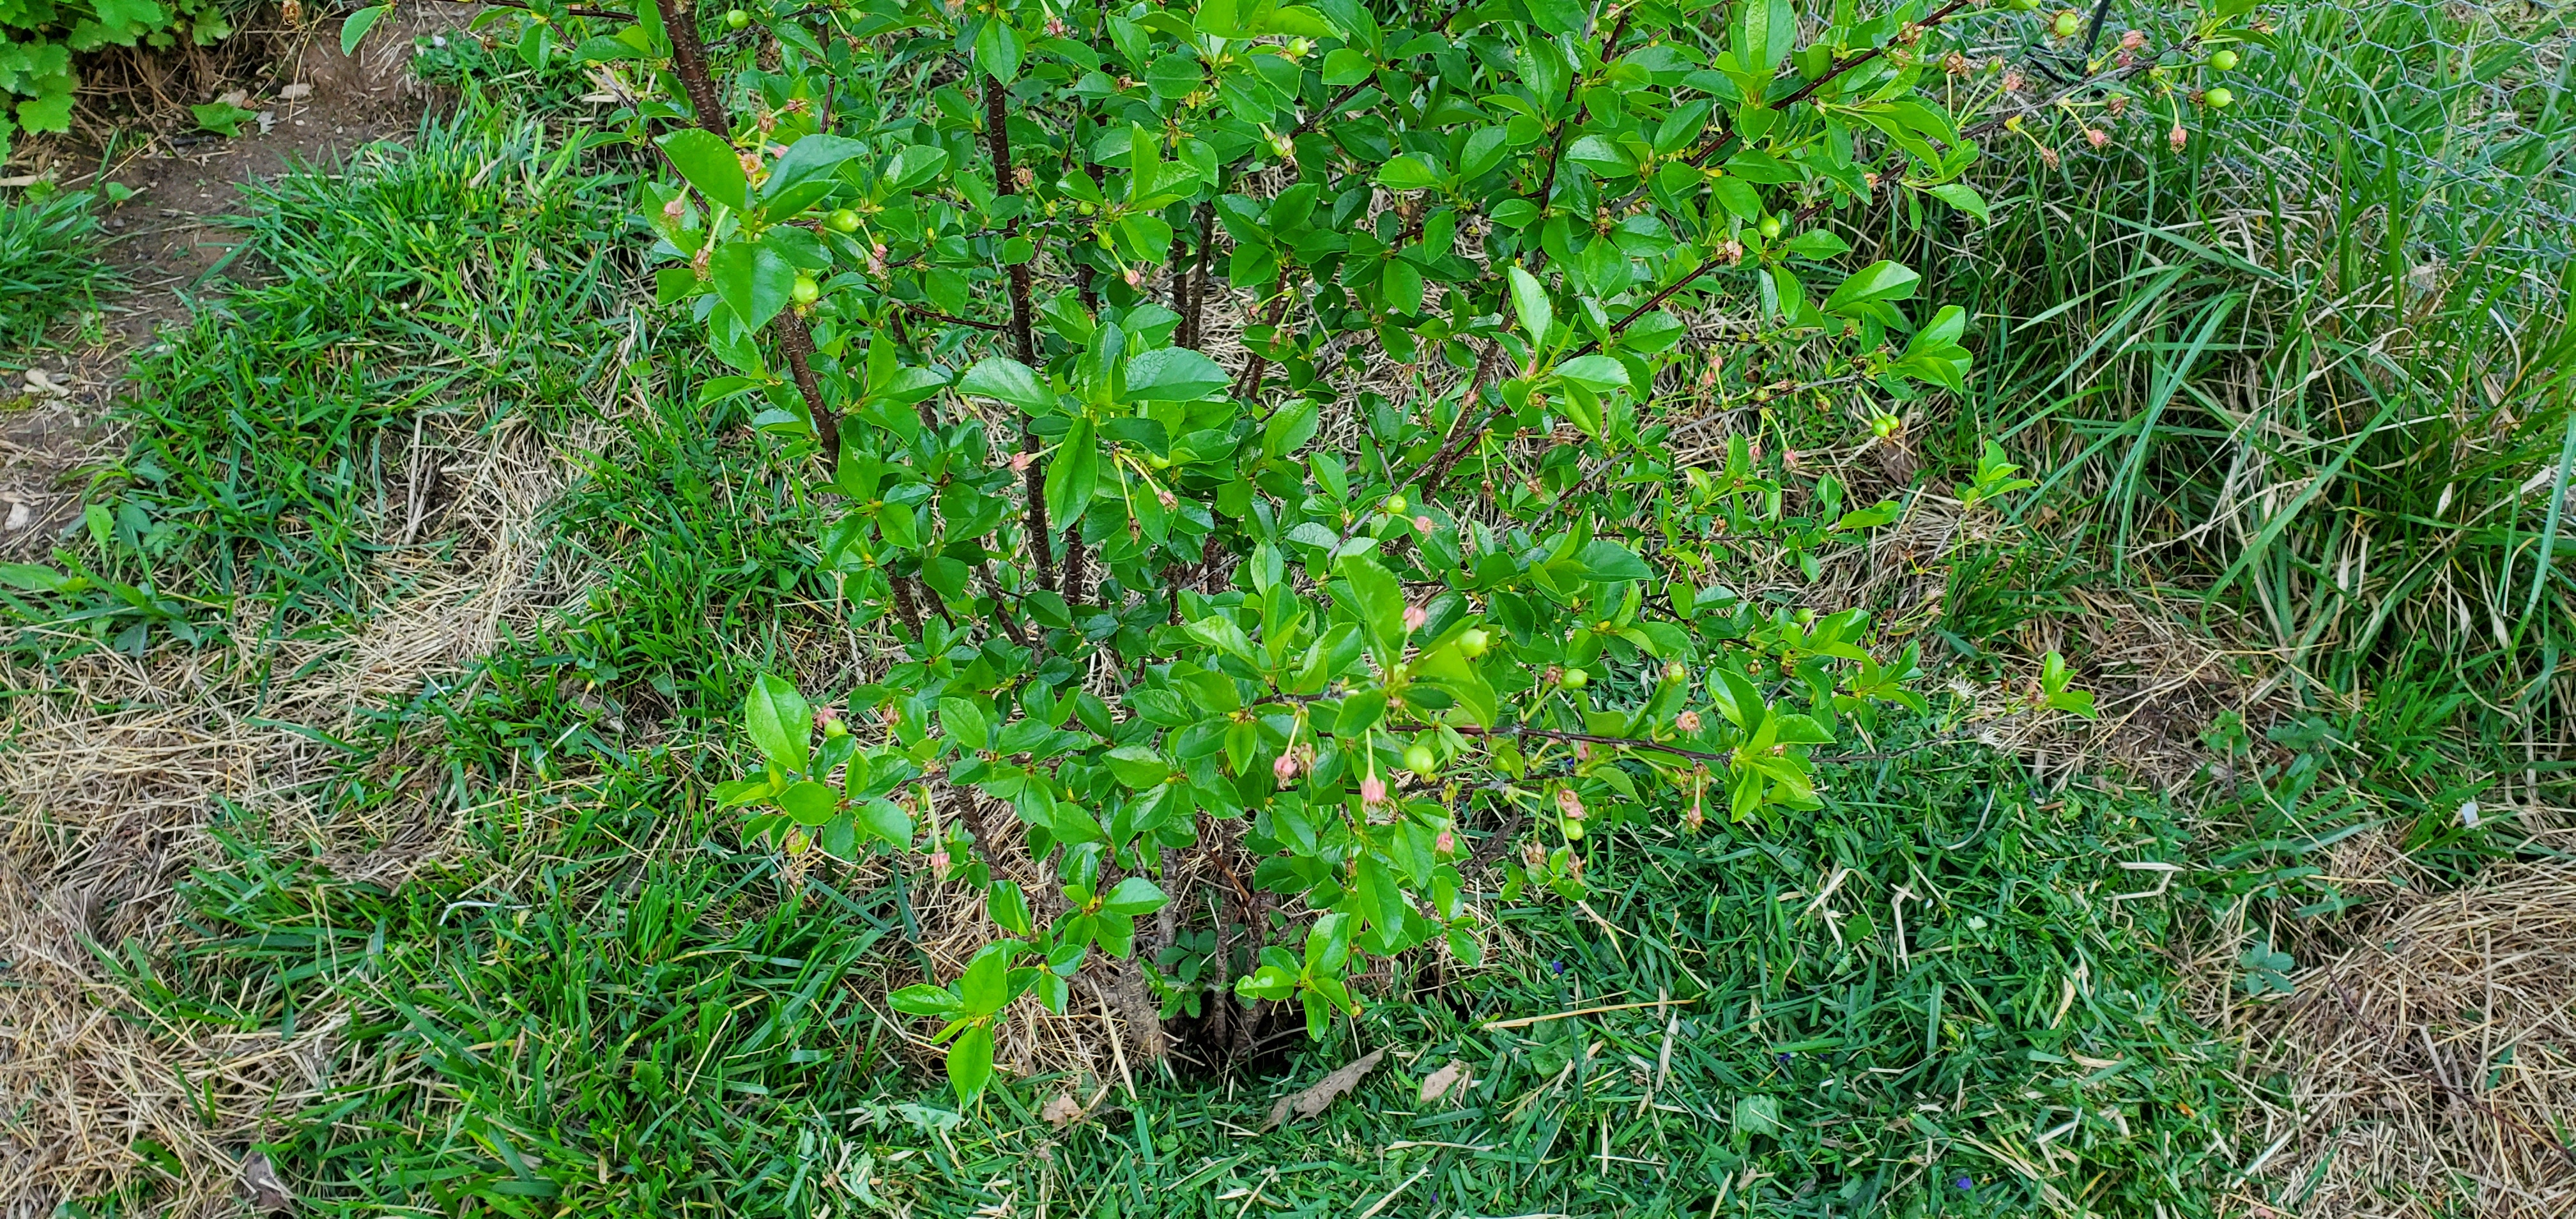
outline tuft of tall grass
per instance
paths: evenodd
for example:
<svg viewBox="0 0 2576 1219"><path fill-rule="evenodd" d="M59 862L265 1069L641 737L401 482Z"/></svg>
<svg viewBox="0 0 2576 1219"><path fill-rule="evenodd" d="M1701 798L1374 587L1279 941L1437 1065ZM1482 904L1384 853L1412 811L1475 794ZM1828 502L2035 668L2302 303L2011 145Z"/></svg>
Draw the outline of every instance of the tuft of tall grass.
<svg viewBox="0 0 2576 1219"><path fill-rule="evenodd" d="M98 221L91 209L92 195L86 192L30 191L15 203L0 203L0 352L17 352L33 347L60 316L94 307L97 297L117 279L114 270L98 256Z"/></svg>
<svg viewBox="0 0 2576 1219"><path fill-rule="evenodd" d="M2576 143L2567 18L2533 5L2395 2L2286 5L2268 47L2246 52L2233 111L2205 114L2181 155L2131 129L2102 151L2069 153L2057 170L2020 157L1985 184L2002 202L1992 228L1932 236L1888 234L1932 270L1926 298L1958 301L1986 320L1980 372L1943 456L1965 466L1982 438L2001 438L2045 480L2021 510L2050 515L2049 536L2111 577L2192 602L2279 650L2292 684L2315 706L2342 711L2359 737L2431 744L2446 765L2382 764L2379 750L2360 750L2361 769L2380 794L2432 818L2466 795L2536 801L2567 776L2548 762L2576 740L2576 544L2566 502L2576 464L2576 332L2567 303L2576 280Z"/></svg>

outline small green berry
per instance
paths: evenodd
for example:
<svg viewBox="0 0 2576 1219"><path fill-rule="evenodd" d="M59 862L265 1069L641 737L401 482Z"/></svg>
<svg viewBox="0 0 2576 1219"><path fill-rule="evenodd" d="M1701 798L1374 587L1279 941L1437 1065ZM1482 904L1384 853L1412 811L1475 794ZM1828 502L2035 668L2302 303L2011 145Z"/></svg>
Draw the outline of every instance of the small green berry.
<svg viewBox="0 0 2576 1219"><path fill-rule="evenodd" d="M2212 69L2223 72L2232 70L2238 66L2240 59L2239 54L2231 49L2219 49L2210 56L2209 65Z"/></svg>
<svg viewBox="0 0 2576 1219"><path fill-rule="evenodd" d="M1902 430L1902 421L1894 415L1882 413L1876 416L1869 422L1874 435L1881 439L1891 439Z"/></svg>
<svg viewBox="0 0 2576 1219"><path fill-rule="evenodd" d="M747 11L737 8L727 11L724 17L725 23L729 28L738 30L744 28L750 23L751 17Z"/></svg>
<svg viewBox="0 0 2576 1219"><path fill-rule="evenodd" d="M1404 754L1404 762L1406 767L1418 775L1428 778L1435 773L1437 766L1436 756L1428 745L1420 743L1409 745Z"/></svg>
<svg viewBox="0 0 2576 1219"><path fill-rule="evenodd" d="M1471 627L1461 633L1456 642L1461 654L1471 659L1481 656L1488 650L1490 643L1490 634L1482 628Z"/></svg>
<svg viewBox="0 0 2576 1219"><path fill-rule="evenodd" d="M2078 13L2072 10L2064 10L2057 15L2052 25L2053 32L2060 38L2073 38L2081 28L2082 18Z"/></svg>
<svg viewBox="0 0 2576 1219"><path fill-rule="evenodd" d="M1395 515L1401 515L1409 509L1409 502L1403 494L1392 494L1385 499L1384 512Z"/></svg>
<svg viewBox="0 0 2576 1219"><path fill-rule="evenodd" d="M1782 233L1784 226L1778 216L1765 216L1759 223L1758 230L1765 239L1777 238Z"/></svg>
<svg viewBox="0 0 2576 1219"><path fill-rule="evenodd" d="M1562 678L1563 685L1568 689L1578 690L1584 688L1588 683L1588 673L1580 668L1569 668L1564 671Z"/></svg>
<svg viewBox="0 0 2576 1219"><path fill-rule="evenodd" d="M2209 89L2203 98L2212 109L2224 109L2232 105L2233 99L2232 91L2223 86Z"/></svg>
<svg viewBox="0 0 2576 1219"><path fill-rule="evenodd" d="M858 214L852 209L842 208L829 213L825 223L837 232L848 233L855 232L860 226L861 220Z"/></svg>
<svg viewBox="0 0 2576 1219"><path fill-rule="evenodd" d="M819 285L812 277L800 274L795 279L791 287L791 302L800 306L813 304L819 297Z"/></svg>

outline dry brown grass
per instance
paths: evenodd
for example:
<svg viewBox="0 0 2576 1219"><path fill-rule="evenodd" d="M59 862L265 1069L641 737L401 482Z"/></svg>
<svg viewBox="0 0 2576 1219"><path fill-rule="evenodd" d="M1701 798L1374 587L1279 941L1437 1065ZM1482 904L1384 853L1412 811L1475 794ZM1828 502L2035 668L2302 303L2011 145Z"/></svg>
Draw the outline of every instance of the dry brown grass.
<svg viewBox="0 0 2576 1219"><path fill-rule="evenodd" d="M303 1013L294 1037L225 1031L160 1020L130 998L101 953L164 942L177 919L172 884L215 849L205 830L231 808L264 821L267 833L311 841L341 874L393 883L452 849L454 812L423 790L358 819L323 819L312 792L334 769L336 754L292 725L345 734L361 709L484 654L507 625L523 630L567 593L566 574L546 569L542 510L570 474L545 441L521 428L430 442L454 492L438 524L453 545L451 562L415 559L396 584L404 590L347 637L220 653L156 652L143 661L94 652L53 673L0 672L0 958L0 1216L28 1219L151 1172L131 1148L147 1138L172 1150L188 1169L164 1214L228 1213L238 1205L233 1179L246 1148L322 1088L344 1016L328 1010ZM257 639L260 608L244 606L237 638Z"/></svg>
<svg viewBox="0 0 2576 1219"><path fill-rule="evenodd" d="M2278 1003L2236 1006L2234 1016L2251 1049L2250 1068L2286 1086L2249 1121L2246 1143L2259 1155L2253 1174L2262 1191L2297 1203L2294 1214L2317 1219L2430 1219L2454 1216L2539 1219L2576 1213L2576 1157L2568 1136L2576 1127L2576 863L2508 865L2463 890L2393 896L2351 929L2341 954L2296 976L2296 997Z"/></svg>

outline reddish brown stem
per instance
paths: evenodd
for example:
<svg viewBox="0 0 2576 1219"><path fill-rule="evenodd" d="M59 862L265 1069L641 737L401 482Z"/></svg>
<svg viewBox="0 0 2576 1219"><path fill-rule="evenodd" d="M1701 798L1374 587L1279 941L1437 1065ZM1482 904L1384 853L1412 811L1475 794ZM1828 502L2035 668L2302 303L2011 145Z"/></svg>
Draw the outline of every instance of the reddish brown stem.
<svg viewBox="0 0 2576 1219"><path fill-rule="evenodd" d="M836 468L842 445L836 415L827 404L811 364L816 348L804 319L798 311L792 308L781 313L777 319L781 348L788 360L793 380L808 405L826 468Z"/></svg>
<svg viewBox="0 0 2576 1219"><path fill-rule="evenodd" d="M721 138L730 138L730 132L724 120L724 111L715 88L693 10L678 0L655 0L673 51L673 67L690 99L698 125Z"/></svg>
<svg viewBox="0 0 2576 1219"><path fill-rule="evenodd" d="M987 149L998 195L1015 196L1019 191L1012 163L1003 84L987 72L984 82ZM1058 587L1052 555L1041 468L1034 459L1026 461L1023 482L1025 501L1025 530L1037 565L1040 587L1053 591ZM1019 361L1034 368L1037 362L1033 335L1029 264L1024 260L1007 268L1011 309L1010 332ZM1025 411L1019 413L1020 453L1035 454L1040 446ZM1017 234L1019 222L1016 216L1005 225L1005 241Z"/></svg>

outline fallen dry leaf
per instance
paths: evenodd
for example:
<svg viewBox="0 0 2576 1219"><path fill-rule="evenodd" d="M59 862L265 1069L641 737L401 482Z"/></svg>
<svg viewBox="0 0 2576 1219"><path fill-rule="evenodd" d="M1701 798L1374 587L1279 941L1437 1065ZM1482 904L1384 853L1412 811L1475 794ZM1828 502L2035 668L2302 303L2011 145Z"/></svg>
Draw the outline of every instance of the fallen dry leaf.
<svg viewBox="0 0 2576 1219"><path fill-rule="evenodd" d="M283 86L278 93L279 99L289 101L301 100L313 94L313 85L303 82L297 82Z"/></svg>
<svg viewBox="0 0 2576 1219"><path fill-rule="evenodd" d="M1421 1085L1419 1097L1421 1103L1433 1103L1454 1091L1462 1092L1474 1082L1467 1065L1461 1060L1454 1059L1424 1079Z"/></svg>
<svg viewBox="0 0 2576 1219"><path fill-rule="evenodd" d="M241 1167L242 1184L249 1194L252 1209L263 1212L284 1212L292 1209L292 1197L264 1153L254 1151L247 1156Z"/></svg>
<svg viewBox="0 0 2576 1219"><path fill-rule="evenodd" d="M1058 1129L1062 1129L1084 1117L1085 1109L1071 1094L1062 1094L1051 1099L1042 1106L1040 1117Z"/></svg>
<svg viewBox="0 0 2576 1219"><path fill-rule="evenodd" d="M1300 1117L1311 1117L1321 1112L1342 1094L1352 1089L1384 1057L1385 1049L1381 1048L1332 1072L1305 1090L1280 1098L1274 1106L1264 1126L1265 1130L1278 1126L1293 1113Z"/></svg>

